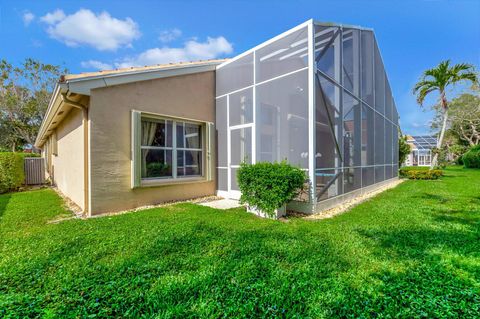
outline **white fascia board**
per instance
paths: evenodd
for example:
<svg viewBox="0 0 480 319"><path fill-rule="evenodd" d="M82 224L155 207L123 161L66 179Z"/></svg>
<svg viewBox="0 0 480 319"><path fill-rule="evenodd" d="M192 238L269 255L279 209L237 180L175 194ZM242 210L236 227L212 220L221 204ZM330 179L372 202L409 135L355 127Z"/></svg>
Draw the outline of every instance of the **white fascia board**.
<svg viewBox="0 0 480 319"><path fill-rule="evenodd" d="M48 128L54 117L61 105L62 101L61 94L67 92L67 88L65 84L61 83L57 83L49 103L46 113L39 130L35 143L35 147L39 148L45 143L42 140L46 133Z"/></svg>
<svg viewBox="0 0 480 319"><path fill-rule="evenodd" d="M68 88L69 92L90 96L92 89L130 83L176 76L198 73L210 71L214 71L218 62L213 62L210 64L182 66L174 66L170 68L166 68L149 70L141 70L133 72L129 72L113 74L109 74L83 78L67 80Z"/></svg>
<svg viewBox="0 0 480 319"><path fill-rule="evenodd" d="M356 25L343 24L339 23L333 23L323 22L315 20L313 20L313 23L316 25L326 27L339 27L356 29L366 31L374 31L374 29L360 26Z"/></svg>

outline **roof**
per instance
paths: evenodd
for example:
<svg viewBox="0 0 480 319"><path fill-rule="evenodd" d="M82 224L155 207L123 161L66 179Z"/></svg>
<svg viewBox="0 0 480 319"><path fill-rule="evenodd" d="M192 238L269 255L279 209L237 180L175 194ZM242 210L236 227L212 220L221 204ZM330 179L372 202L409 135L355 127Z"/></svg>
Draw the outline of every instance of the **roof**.
<svg viewBox="0 0 480 319"><path fill-rule="evenodd" d="M112 70L65 75L61 76L55 88L35 142L35 147L41 147L45 143L46 139L61 122L72 106L72 102L66 102L65 97L71 94L78 100L83 96L89 97L92 89L142 81L151 80L175 76L199 73L209 71L214 71L219 64L228 60L226 59L217 59L215 60L209 60L163 64L149 66L125 68Z"/></svg>
<svg viewBox="0 0 480 319"><path fill-rule="evenodd" d="M435 136L426 135L424 136L412 136L412 141L411 141L415 147L419 150L429 150L436 147L437 141L437 137Z"/></svg>
<svg viewBox="0 0 480 319"><path fill-rule="evenodd" d="M211 60L206 60L183 62L162 64L150 65L151 66L134 67L122 68L110 70L105 70L94 72L88 72L77 74L71 74L65 75L61 77L60 82L66 82L72 80L106 76L125 75L131 72L134 73L142 72L155 71L164 69L173 68L195 66L205 65L218 64L228 61L230 59L209 59Z"/></svg>

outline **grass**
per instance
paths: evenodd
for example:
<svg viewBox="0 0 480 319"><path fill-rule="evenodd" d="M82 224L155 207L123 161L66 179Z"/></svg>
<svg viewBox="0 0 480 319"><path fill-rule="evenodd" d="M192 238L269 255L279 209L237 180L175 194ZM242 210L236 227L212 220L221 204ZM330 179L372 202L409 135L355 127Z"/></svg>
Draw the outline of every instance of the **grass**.
<svg viewBox="0 0 480 319"><path fill-rule="evenodd" d="M436 181L407 181L344 214L328 220L316 221L292 219L287 223L256 218L240 209L221 211L191 204L181 204L123 215L85 220L71 220L52 225L46 222L66 213L58 196L51 189L0 195L0 317L9 318L29 317L58 318L81 317L146 317L163 318L198 317L217 318L221 317L374 318L478 318L480 310L480 171L448 167L443 178Z"/></svg>

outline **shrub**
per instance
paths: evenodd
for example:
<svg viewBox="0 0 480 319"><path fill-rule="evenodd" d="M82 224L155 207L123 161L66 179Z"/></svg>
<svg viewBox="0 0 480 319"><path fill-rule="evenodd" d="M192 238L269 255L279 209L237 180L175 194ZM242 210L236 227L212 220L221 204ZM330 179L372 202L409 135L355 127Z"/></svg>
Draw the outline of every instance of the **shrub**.
<svg viewBox="0 0 480 319"><path fill-rule="evenodd" d="M448 165L447 154L448 153L446 149L447 148L439 148L435 147L431 149L432 155L432 160L434 155L437 155L437 165L436 167L443 169Z"/></svg>
<svg viewBox="0 0 480 319"><path fill-rule="evenodd" d="M466 168L480 168L480 145L475 145L477 146L474 146L467 152L462 156L462 160Z"/></svg>
<svg viewBox="0 0 480 319"><path fill-rule="evenodd" d="M461 156L458 156L455 162L457 165L464 165L463 159L463 155L459 155Z"/></svg>
<svg viewBox="0 0 480 319"><path fill-rule="evenodd" d="M408 155L411 151L411 147L410 146L407 142L407 136L400 136L399 139L399 149L398 164L401 165L405 162Z"/></svg>
<svg viewBox="0 0 480 319"><path fill-rule="evenodd" d="M152 163L148 163L146 166L146 176L162 176L169 172L170 168L170 165L159 162L154 162Z"/></svg>
<svg viewBox="0 0 480 319"><path fill-rule="evenodd" d="M443 171L439 169L428 170L422 168L418 169L414 169L409 167L410 168L403 168L399 170L399 176L404 177L415 180L435 180L442 176L443 176Z"/></svg>
<svg viewBox="0 0 480 319"><path fill-rule="evenodd" d="M17 154L23 158L41 157L41 154L35 153L17 152L19 153L15 153Z"/></svg>
<svg viewBox="0 0 480 319"><path fill-rule="evenodd" d="M250 164L242 163L237 174L237 181L242 194L240 200L241 203L246 203L259 209L270 215L271 215L279 208L293 199L302 188L306 180L305 172L299 168L291 166L284 161L277 163L262 162L255 164Z"/></svg>
<svg viewBox="0 0 480 319"><path fill-rule="evenodd" d="M0 193L4 193L10 191L18 189L24 181L24 158L17 153L9 152L0 153Z"/></svg>

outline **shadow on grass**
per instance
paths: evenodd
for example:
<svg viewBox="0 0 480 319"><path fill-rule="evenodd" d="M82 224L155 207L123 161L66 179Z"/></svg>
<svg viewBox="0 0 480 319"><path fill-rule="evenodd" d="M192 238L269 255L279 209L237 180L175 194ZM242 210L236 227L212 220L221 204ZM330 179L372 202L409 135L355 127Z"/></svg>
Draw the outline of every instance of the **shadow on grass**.
<svg viewBox="0 0 480 319"><path fill-rule="evenodd" d="M426 193L422 193L420 194L419 194L412 196L412 198L428 200L435 201L441 204L448 202L450 199L444 196L438 195L439 194Z"/></svg>
<svg viewBox="0 0 480 319"><path fill-rule="evenodd" d="M466 226L471 227L471 229L480 233L480 206L478 210L469 209L446 209L446 208L438 210L435 213L431 215L434 221L446 224L458 224Z"/></svg>
<svg viewBox="0 0 480 319"><path fill-rule="evenodd" d="M480 205L480 196L474 196L470 199L470 203L475 204L476 204Z"/></svg>

